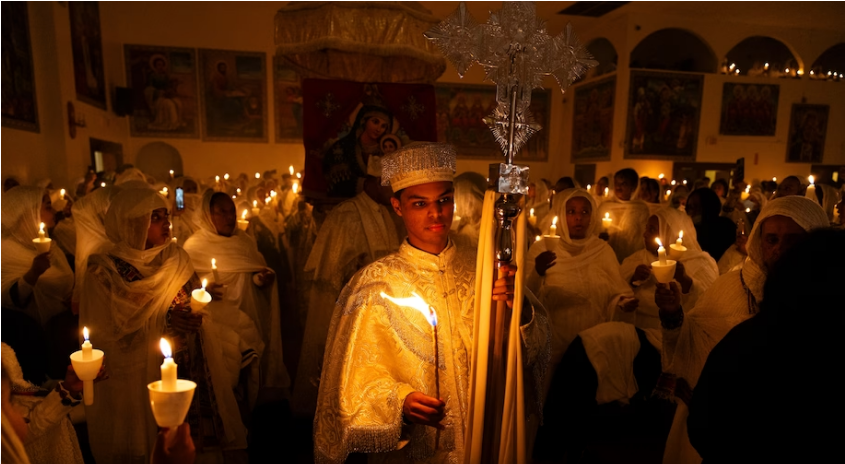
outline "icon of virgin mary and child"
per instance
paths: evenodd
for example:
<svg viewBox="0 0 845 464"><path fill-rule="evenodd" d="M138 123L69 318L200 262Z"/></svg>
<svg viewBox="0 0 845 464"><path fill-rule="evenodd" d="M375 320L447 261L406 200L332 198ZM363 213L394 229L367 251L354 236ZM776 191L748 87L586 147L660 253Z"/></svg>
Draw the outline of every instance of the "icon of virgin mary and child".
<svg viewBox="0 0 845 464"><path fill-rule="evenodd" d="M327 196L331 198L351 198L361 191L362 180L368 175L380 175L373 166L380 166L381 157L403 146L402 140L395 134L395 128L398 124L389 110L383 107L374 105L365 105L360 107L352 125L348 132L341 132L339 139L330 144L323 154L323 171L328 186Z"/></svg>

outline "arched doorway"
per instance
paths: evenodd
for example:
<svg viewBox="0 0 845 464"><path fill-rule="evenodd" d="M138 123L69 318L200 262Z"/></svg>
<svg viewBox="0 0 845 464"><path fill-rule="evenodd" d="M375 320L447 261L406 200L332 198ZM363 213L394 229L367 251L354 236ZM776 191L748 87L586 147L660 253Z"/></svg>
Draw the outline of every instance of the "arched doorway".
<svg viewBox="0 0 845 464"><path fill-rule="evenodd" d="M158 181L162 181L166 182L170 177L169 171L173 170L176 176L183 174L183 165L181 156L178 150L170 144L161 141L157 141L144 145L139 151L135 160L135 166L146 174L155 177Z"/></svg>

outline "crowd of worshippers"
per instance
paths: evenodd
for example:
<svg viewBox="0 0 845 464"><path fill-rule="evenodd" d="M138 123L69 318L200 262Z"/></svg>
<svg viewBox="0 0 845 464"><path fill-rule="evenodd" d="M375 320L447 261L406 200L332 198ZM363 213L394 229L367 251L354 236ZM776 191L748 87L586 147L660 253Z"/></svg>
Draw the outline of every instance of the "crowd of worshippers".
<svg viewBox="0 0 845 464"><path fill-rule="evenodd" d="M402 191L382 184L381 168L370 163L355 196L329 208L311 206L300 193L301 176L292 172L279 176L274 171L200 179L178 174L159 181L129 165L108 176L91 171L72 188L61 189L46 179L32 186L5 179L2 200L3 462L83 463L82 451L72 422L87 422L87 443L97 463L249 461L250 412L271 401L287 401L296 417L315 417L315 455L330 463L321 435L347 438L346 430L326 430L324 424L344 424L342 419L321 420L321 398L329 352L346 336L332 331L357 329L333 321L344 306L342 291L361 270L398 254L403 246L415 253L418 224L401 211ZM810 188L794 176L775 182L729 184L724 180L673 181L641 177L632 169L623 169L583 189L571 178L531 180L523 206L527 218L526 257L518 265L548 324L548 357L537 382L537 407L528 422L528 452L536 462L580 462L590 435L602 432L590 427L601 405L656 399L677 403L663 458L668 463L763 461L812 443L837 443L819 408L835 418L841 407L811 401L835 385L826 382L832 367L842 363L842 284L845 279L843 191L819 183ZM436 180L449 186L438 199L450 245L476 255L488 180L481 174L469 172ZM161 337L170 341L179 376L198 384L184 423L174 435L157 429L151 413L147 384L159 379ZM95 347L106 352L104 366L94 384L95 404L81 407L83 386L67 359L79 347L83 325ZM434 402L430 413L413 416L400 404L401 427L437 427L448 415L448 403ZM675 242L684 246L669 284L656 281L654 263ZM204 287L213 298L202 310L191 310L192 291ZM51 250L39 253L33 238L50 237ZM434 261L441 250L426 250Z"/></svg>

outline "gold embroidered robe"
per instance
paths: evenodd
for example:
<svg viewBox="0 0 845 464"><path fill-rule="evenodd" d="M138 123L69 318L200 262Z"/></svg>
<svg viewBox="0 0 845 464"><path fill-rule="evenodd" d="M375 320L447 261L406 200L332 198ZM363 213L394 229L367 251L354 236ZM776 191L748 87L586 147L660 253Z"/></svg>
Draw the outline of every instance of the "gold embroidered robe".
<svg viewBox="0 0 845 464"><path fill-rule="evenodd" d="M429 462L462 462L469 387L469 354L472 348L474 289L476 257L473 249L460 249L451 241L439 255L433 255L415 248L405 240L398 252L373 263L356 274L340 295L330 326L316 412L314 437L316 462L341 463L352 452L375 453L369 456L370 462L406 462L418 460ZM425 316L416 310L397 305L380 296L381 291L394 298L406 298L416 293L435 309L438 321L439 381L440 396L446 403L445 430L438 433L434 428L404 423L402 410L405 397L416 390L435 397L434 344L433 331ZM548 339L545 327L539 330L533 318L522 328L523 338ZM528 345L527 359L533 359L539 350Z"/></svg>

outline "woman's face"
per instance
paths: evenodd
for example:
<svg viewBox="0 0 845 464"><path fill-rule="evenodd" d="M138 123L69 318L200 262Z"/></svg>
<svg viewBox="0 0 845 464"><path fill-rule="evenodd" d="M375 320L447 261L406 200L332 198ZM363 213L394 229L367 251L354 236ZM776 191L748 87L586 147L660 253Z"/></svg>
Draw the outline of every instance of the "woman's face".
<svg viewBox="0 0 845 464"><path fill-rule="evenodd" d="M55 212L52 208L52 204L49 195L45 194L42 198L41 206L40 211L41 222L44 223L46 228L51 228L55 226Z"/></svg>
<svg viewBox="0 0 845 464"><path fill-rule="evenodd" d="M225 237L230 237L236 228L237 224L237 217L234 203L227 195L212 204L210 209L212 222L215 227L218 234Z"/></svg>
<svg viewBox="0 0 845 464"><path fill-rule="evenodd" d="M170 239L170 229L169 214L166 208L160 208L152 211L150 224L147 235L145 249L147 249L163 245Z"/></svg>
<svg viewBox="0 0 845 464"><path fill-rule="evenodd" d="M365 125L365 133L370 139L374 140L378 140L386 131L388 127L388 121L383 115L377 114L368 119Z"/></svg>
<svg viewBox="0 0 845 464"><path fill-rule="evenodd" d="M566 221L569 233L571 239L581 239L585 238L590 226L592 217L592 206L586 198L580 197L575 197L568 200L566 204Z"/></svg>

